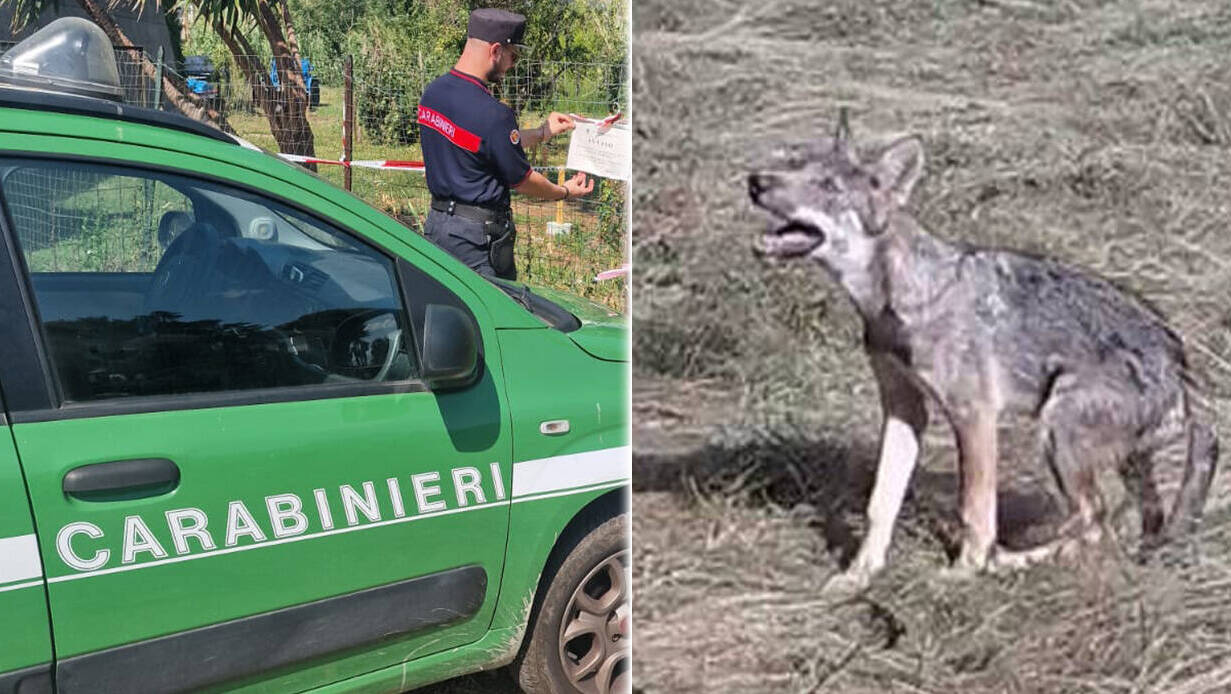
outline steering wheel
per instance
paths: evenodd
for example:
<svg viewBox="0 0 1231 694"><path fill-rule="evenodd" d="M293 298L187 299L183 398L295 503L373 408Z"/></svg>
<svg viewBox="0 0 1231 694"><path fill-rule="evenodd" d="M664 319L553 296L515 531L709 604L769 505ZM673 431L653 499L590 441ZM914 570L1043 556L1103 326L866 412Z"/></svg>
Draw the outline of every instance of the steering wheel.
<svg viewBox="0 0 1231 694"><path fill-rule="evenodd" d="M360 312L342 321L336 328L334 342L330 350L330 372L376 383L385 380L394 366L400 353L404 334L402 328L397 327L396 312L386 309L373 309ZM370 377L351 374L367 372L376 366L366 361L367 353L371 343L384 339L387 344L387 350L376 373ZM387 320L394 326L382 332L368 332L368 325L383 318Z"/></svg>
<svg viewBox="0 0 1231 694"><path fill-rule="evenodd" d="M390 333L388 338L389 346L383 365L377 374L372 380L375 382L383 382L386 378L398 355L403 333L402 329L398 329Z"/></svg>

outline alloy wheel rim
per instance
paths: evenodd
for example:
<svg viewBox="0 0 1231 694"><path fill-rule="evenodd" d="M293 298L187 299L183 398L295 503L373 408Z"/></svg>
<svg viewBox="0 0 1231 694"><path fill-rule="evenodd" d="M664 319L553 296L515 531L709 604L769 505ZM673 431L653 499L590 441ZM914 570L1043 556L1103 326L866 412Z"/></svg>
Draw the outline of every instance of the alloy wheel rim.
<svg viewBox="0 0 1231 694"><path fill-rule="evenodd" d="M630 578L627 549L612 554L594 567L576 587L566 607L559 631L558 654L564 673L575 689L586 694L621 694L630 691L629 660L631 651L629 597Z"/></svg>

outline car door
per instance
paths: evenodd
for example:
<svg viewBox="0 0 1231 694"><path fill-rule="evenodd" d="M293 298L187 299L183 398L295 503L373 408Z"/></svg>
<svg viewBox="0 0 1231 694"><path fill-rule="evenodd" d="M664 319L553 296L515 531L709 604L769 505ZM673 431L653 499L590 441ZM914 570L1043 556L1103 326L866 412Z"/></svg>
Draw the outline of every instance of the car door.
<svg viewBox="0 0 1231 694"><path fill-rule="evenodd" d="M0 398L0 614L4 615L4 628L0 635L0 692L35 691L50 691L52 655L43 572L24 482L3 405ZM9 313L0 299L0 318Z"/></svg>
<svg viewBox="0 0 1231 694"><path fill-rule="evenodd" d="M9 253L29 310L29 352L21 407L14 407L12 430L27 481L46 573L59 691L178 691L215 685L296 691L477 640L490 623L507 534L511 446L497 352L484 349L477 382L452 393L431 392L417 376L424 302L455 303L484 328L483 316L460 298L465 288L437 269L414 266L348 229L345 211L304 193L341 223L266 191L293 197L287 184L216 162L179 157L179 169L201 172L190 176L151 166L41 156L0 158L0 183Z"/></svg>

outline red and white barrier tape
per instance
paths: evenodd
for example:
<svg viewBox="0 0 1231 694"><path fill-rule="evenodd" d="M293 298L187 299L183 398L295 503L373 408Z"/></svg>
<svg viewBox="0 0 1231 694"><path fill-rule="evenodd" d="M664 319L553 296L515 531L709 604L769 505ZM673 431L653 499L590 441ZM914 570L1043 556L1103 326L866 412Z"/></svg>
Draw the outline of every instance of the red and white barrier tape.
<svg viewBox="0 0 1231 694"><path fill-rule="evenodd" d="M600 272L595 276L595 281L600 281L612 279L619 277L628 275L630 267L627 263L618 268L613 269Z"/></svg>
<svg viewBox="0 0 1231 694"><path fill-rule="evenodd" d="M593 119L576 114L569 114L575 121L583 123L590 123L597 124L599 132L604 132L616 123L622 119L622 113L618 112L601 119Z"/></svg>
<svg viewBox="0 0 1231 694"><path fill-rule="evenodd" d="M423 161L403 160L354 160L349 162L342 160L331 160L284 153L277 153L280 158L296 163L322 164L379 169L391 169L417 171L424 171L424 165Z"/></svg>
<svg viewBox="0 0 1231 694"><path fill-rule="evenodd" d="M345 167L355 167L387 170L424 171L424 165L423 161L403 160L356 160L350 161L325 159L285 153L276 153L280 158L294 163L324 165L337 165ZM598 124L600 130L610 127L622 118L622 113L616 113L601 119L593 119L575 114L568 114L578 122ZM546 171L557 170L564 167L551 166L547 167L533 167L539 171Z"/></svg>
<svg viewBox="0 0 1231 694"><path fill-rule="evenodd" d="M276 156L291 162L305 164L321 164L346 165L344 161L323 159L301 155L282 153L278 152Z"/></svg>
<svg viewBox="0 0 1231 694"><path fill-rule="evenodd" d="M426 171L423 161L403 160L356 160L349 162L339 160L323 159L283 153L278 153L277 156L289 162L305 164L332 165L388 170L398 170L420 172ZM537 166L533 169L541 172L550 171L555 171L566 167L556 166Z"/></svg>
<svg viewBox="0 0 1231 694"><path fill-rule="evenodd" d="M411 160L356 160L351 162L352 166L377 169L393 169L415 171L421 172L425 170L424 162Z"/></svg>

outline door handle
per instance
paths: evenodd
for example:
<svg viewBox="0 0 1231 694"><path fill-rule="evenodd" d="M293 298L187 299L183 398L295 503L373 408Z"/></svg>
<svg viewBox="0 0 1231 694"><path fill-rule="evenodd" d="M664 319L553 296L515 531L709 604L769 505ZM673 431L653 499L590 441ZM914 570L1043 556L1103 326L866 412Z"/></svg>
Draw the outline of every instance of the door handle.
<svg viewBox="0 0 1231 694"><path fill-rule="evenodd" d="M163 458L148 458L116 461L86 465L75 468L65 474L62 484L64 493L89 501L125 500L159 495L169 492L179 484L180 470L173 461Z"/></svg>

